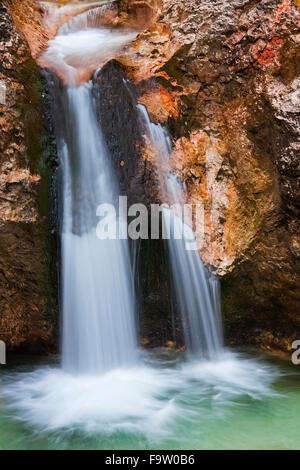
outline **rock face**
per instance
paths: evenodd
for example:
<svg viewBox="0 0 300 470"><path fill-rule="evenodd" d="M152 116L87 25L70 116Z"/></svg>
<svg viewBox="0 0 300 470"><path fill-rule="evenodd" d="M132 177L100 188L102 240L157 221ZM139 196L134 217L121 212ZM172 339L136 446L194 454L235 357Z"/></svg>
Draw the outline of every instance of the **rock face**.
<svg viewBox="0 0 300 470"><path fill-rule="evenodd" d="M118 14L111 19L112 24L138 26L144 30L123 55L108 63L95 82L95 98L101 94L99 118L119 176L122 193L128 194L133 202L148 203L159 200L156 174L159 169L145 146L135 107L136 100L145 105L152 120L167 125L173 139L172 170L187 186L189 203L203 204L205 212L204 241L198 244L203 261L222 278L224 322L228 344L257 345L267 349L290 351L292 340L300 338L300 251L299 218L300 203L299 126L300 98L299 2L291 0L117 0ZM37 194L42 188L38 163L45 150L44 128L37 116L41 116L40 99L34 85L40 83L40 75L30 59L26 43L13 24L6 8L2 6L6 21L0 26L2 33L1 46L5 54L0 75L10 82L7 105L0 107L2 158L1 166L1 237L9 241L0 245L0 297L1 327L16 348L20 345L49 345L53 340L53 307L47 308L49 285L45 288L43 273L50 265L42 256L47 231L38 212ZM151 345L163 344L178 327L174 320L169 298L160 294L169 292L168 279L163 279L164 267L159 271L164 252L163 245L141 246L141 258L148 261L140 269L140 280L144 294L142 336L152 336ZM41 8L32 0L6 0L12 11L15 23L27 36L33 57L37 58L60 23L51 28L41 21ZM31 118L43 129L32 131Z"/></svg>
<svg viewBox="0 0 300 470"><path fill-rule="evenodd" d="M300 337L300 302L299 169L299 113L300 109L299 44L300 8L291 0L184 0L164 0L160 17L148 30L141 34L124 56L118 59L139 89L139 101L146 105L152 120L168 124L175 143L172 158L173 171L187 184L190 203L203 204L205 209L205 240L199 247L203 260L222 278L224 316L227 341L233 344L258 344L264 348L290 350L292 339Z"/></svg>
<svg viewBox="0 0 300 470"><path fill-rule="evenodd" d="M8 350L14 350L30 352L43 352L51 350L54 346L57 323L57 305L55 283L55 237L50 233L52 221L46 216L49 212L48 196L51 185L52 170L55 166L55 147L50 137L51 128L42 104L42 96L46 97L46 84L31 56L29 48L23 36L18 32L6 5L12 6L11 1L0 5L0 45L2 61L0 67L1 96L0 111L0 150L1 154L0 169L0 339L6 342ZM55 192L51 197L55 201Z"/></svg>

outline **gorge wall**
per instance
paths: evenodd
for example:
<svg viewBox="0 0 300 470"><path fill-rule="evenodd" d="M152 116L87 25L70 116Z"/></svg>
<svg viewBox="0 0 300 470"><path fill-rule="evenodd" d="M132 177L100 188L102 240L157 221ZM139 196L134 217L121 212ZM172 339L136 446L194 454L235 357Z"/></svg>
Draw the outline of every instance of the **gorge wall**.
<svg viewBox="0 0 300 470"><path fill-rule="evenodd" d="M6 89L0 105L0 150L1 154L0 167L0 337L6 343L8 350L41 353L53 350L55 344L58 319L57 312L56 265L56 244L53 232L56 220L49 218L49 194L51 194L52 206L55 202L55 192L51 186L52 174L56 166L55 155L55 146L51 137L51 124L44 106L47 100L46 83L31 56L30 50L24 36L15 26L8 6L13 7L10 1L0 3L0 46L1 54L0 79L2 90Z"/></svg>
<svg viewBox="0 0 300 470"><path fill-rule="evenodd" d="M290 351L292 340L300 338L300 250L299 217L300 198L299 133L300 91L299 6L292 0L169 0L141 1L119 0L117 13L111 24L139 25L143 31L122 55L109 62L95 81L95 95L102 94L99 116L121 183L121 190L135 201L148 203L160 200L156 188L156 173L153 157L144 144L134 105L138 101L146 106L152 120L167 125L174 141L174 149L171 157L173 170L187 186L190 203L203 204L205 211L205 228L204 241L199 248L205 263L221 277L226 343L241 345L257 345L265 349ZM41 11L34 1L7 0L17 26L23 33L17 31L6 6L1 6L6 18L0 27L2 32L1 47L7 58L1 66L1 74L10 84L6 108L1 107L1 184L2 190L1 232L5 243L0 243L0 309L1 329L11 348L33 347L52 348L57 321L54 296L48 294L54 284L45 272L53 269L50 264L51 252L45 245L49 237L49 226L39 211L39 196L43 187L39 162L47 160L46 169L54 165L55 155L46 121L42 119L41 74L31 58L24 34L29 42L32 55L37 58L54 31L41 26ZM154 275L160 264L162 246L153 246L145 257L147 265L142 268L141 280L147 301L143 309L142 336L153 345L164 344L172 338L170 299L163 297L170 288L162 273ZM119 128L126 122L126 137L122 139ZM34 120L35 126L32 133L28 116ZM125 85L127 78L131 83L129 88ZM24 70L31 74L24 79Z"/></svg>
<svg viewBox="0 0 300 470"><path fill-rule="evenodd" d="M208 0L170 1L166 0L161 3L160 16L154 24L141 34L124 56L117 59L123 68L123 72L134 82L139 91L138 101L146 106L153 121L167 124L174 140L173 171L187 185L190 203L203 204L205 211L205 235L200 250L203 259L222 279L223 309L227 343L240 345L255 344L267 349L290 351L292 340L300 336L300 319L299 302L300 298L299 175L299 113L300 109L299 44L300 7L291 0L246 0L218 1ZM152 157L145 148L143 154L146 169L152 166Z"/></svg>

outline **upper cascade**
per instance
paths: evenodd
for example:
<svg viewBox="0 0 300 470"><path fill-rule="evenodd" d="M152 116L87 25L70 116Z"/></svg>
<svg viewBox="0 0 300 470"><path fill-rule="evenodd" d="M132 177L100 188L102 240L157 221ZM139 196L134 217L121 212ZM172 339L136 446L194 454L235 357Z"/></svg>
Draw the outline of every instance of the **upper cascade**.
<svg viewBox="0 0 300 470"><path fill-rule="evenodd" d="M54 34L61 25L69 20L73 17L80 14L103 5L110 3L106 1L96 1L79 4L70 4L61 6L51 2L39 2L42 7L44 11L43 23L46 29Z"/></svg>
<svg viewBox="0 0 300 470"><path fill-rule="evenodd" d="M81 85L91 79L95 70L109 60L119 54L121 50L126 44L135 39L137 32L129 29L109 29L103 24L110 8L107 2L103 5L103 1L91 4L86 4L84 13L79 6L62 7L64 9L71 8L65 11L65 15L72 13L72 18L61 26L55 38L48 43L48 49L39 57L39 64L44 67L52 71L61 78L66 85L71 86ZM46 19L51 23L54 24L59 16L62 17L63 13L59 13L58 8L51 5L47 11Z"/></svg>

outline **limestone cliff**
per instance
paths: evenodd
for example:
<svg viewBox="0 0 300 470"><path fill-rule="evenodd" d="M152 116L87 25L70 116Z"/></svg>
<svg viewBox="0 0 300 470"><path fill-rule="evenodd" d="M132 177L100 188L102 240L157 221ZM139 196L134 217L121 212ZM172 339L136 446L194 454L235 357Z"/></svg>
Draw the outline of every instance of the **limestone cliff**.
<svg viewBox="0 0 300 470"><path fill-rule="evenodd" d="M200 248L201 255L208 266L221 276L223 285L224 318L228 342L236 344L259 344L264 348L290 350L291 339L300 336L300 255L299 216L300 199L299 172L300 53L299 44L299 7L291 0L179 0L173 1L163 0L161 16L148 30L141 34L127 54L119 59L127 73L140 90L139 101L146 105L153 120L167 123L174 139L173 170L188 186L189 202L205 204L205 241Z"/></svg>
<svg viewBox="0 0 300 470"><path fill-rule="evenodd" d="M0 2L0 44L1 54L0 79L2 92L0 108L0 305L0 339L6 342L8 349L29 352L45 352L53 348L55 341L55 333L57 322L56 295L53 284L55 277L55 241L50 232L52 223L47 216L49 212L48 197L51 186L52 169L55 165L55 147L50 137L51 129L41 101L46 98L45 82L31 56L29 47L23 35L17 30L7 5L12 6L10 2Z"/></svg>
<svg viewBox="0 0 300 470"><path fill-rule="evenodd" d="M153 121L167 125L173 138L172 169L187 186L190 202L203 204L205 209L205 236L200 248L201 255L207 265L221 277L223 288L223 308L227 342L233 344L257 344L265 348L289 351L292 339L300 338L300 302L299 167L300 58L299 43L300 6L292 0L118 0L116 14L110 17L108 24L140 27L141 32L135 42L119 57L107 64L95 84L95 94L105 91L99 110L99 115L121 182L121 190L146 202L159 198L155 186L155 163L143 143L133 102L137 101L145 105ZM9 330L10 321L29 330L31 312L35 312L46 344L52 333L48 323L44 323L45 290L40 288L41 257L43 238L38 233L42 226L35 199L30 193L40 189L40 173L30 150L28 122L18 113L16 122L18 140L6 128L12 119L2 121L1 129L8 137L1 140L4 167L1 179L7 170L13 175L12 202L7 201L8 185L3 189L4 224L8 239L23 226L30 231L27 237L18 235L16 239L33 243L36 250L33 263L28 246L10 242L10 252L1 246L0 263L4 263L0 270L4 277L0 284L2 300L7 297L13 279L17 279L12 296L4 302L1 314ZM8 96L9 113L16 113L19 108L14 104L16 99L30 107L27 116L40 116L40 101L26 98L35 88L31 85L40 81L39 73L31 61L25 40L16 30L5 7L0 7L5 9L6 23L2 47L5 54L1 72L12 81ZM17 24L29 40L32 54L36 60L65 17L59 17L52 26L42 21L40 7L32 0L7 0ZM158 283L153 294L152 287L147 290L152 313L159 310L159 319L167 310L157 294L162 286ZM11 254L19 245L22 254L27 253L27 264L19 266ZM123 121L132 140L111 137L117 135ZM30 82L20 78L30 62ZM126 88L123 78L129 78L135 90ZM29 287L34 287L25 305L23 298ZM26 307L34 299L36 310ZM25 284L25 291L19 283L21 278ZM155 330L160 321L155 316ZM168 331L168 327L160 325L159 329ZM44 134L37 130L33 137ZM16 169L21 170L16 181ZM27 22L26 11L31 13ZM25 196L29 201L25 207Z"/></svg>

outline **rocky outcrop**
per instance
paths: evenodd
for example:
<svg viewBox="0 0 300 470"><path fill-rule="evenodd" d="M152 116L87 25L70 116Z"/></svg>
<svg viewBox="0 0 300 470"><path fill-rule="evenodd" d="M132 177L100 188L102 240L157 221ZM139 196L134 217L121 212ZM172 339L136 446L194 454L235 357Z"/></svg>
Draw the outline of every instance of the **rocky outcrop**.
<svg viewBox="0 0 300 470"><path fill-rule="evenodd" d="M126 54L118 59L140 91L139 101L146 106L153 121L167 123L175 141L172 159L172 170L186 183L189 193L189 202L205 205L205 236L199 247L202 257L208 266L222 277L224 316L228 342L232 344L258 344L265 348L290 350L292 340L300 336L300 314L298 305L300 300L299 217L299 115L300 107L299 84L299 7L291 0L241 0L223 1L203 0L173 1L165 0L162 4L162 15L148 30L141 34ZM145 153L148 164L155 164Z"/></svg>
<svg viewBox="0 0 300 470"><path fill-rule="evenodd" d="M47 97L45 81L31 56L28 45L23 35L17 30L7 6L13 7L9 1L0 4L0 45L2 61L0 67L1 98L0 109L0 150L1 154L0 171L0 339L6 342L8 350L32 352L46 352L54 347L57 322L57 295L54 287L55 281L55 236L51 235L52 223L48 216L49 212L48 195L51 188L52 172L56 165L55 158L55 147L51 137L51 126L42 104ZM53 191L51 200L55 200L55 195Z"/></svg>
<svg viewBox="0 0 300 470"><path fill-rule="evenodd" d="M15 26L19 32L21 32L23 39L25 38L30 50L32 57L35 58L47 47L48 40L52 37L51 33L48 28L42 26L44 14L44 11L40 3L33 0L20 1L16 0L4 0L3 3L9 10Z"/></svg>
<svg viewBox="0 0 300 470"><path fill-rule="evenodd" d="M269 349L290 350L292 340L300 336L299 299L300 295L299 174L299 2L291 0L117 0L118 12L109 18L112 25L137 26L144 30L122 55L105 66L95 83L95 97L100 93L99 117L120 179L122 192L127 193L136 201L148 203L160 199L155 184L157 164L143 143L142 132L137 123L135 100L145 105L152 120L167 125L173 138L172 171L186 184L190 203L203 204L205 211L205 231L199 249L206 264L221 277L223 288L223 307L227 342L231 344L254 344ZM19 140L1 140L14 143L10 154L19 158L10 170L12 199L7 201L8 186L3 186L5 223L33 230L28 236L24 233L21 240L37 240L36 253L40 252L42 240L36 233L42 226L33 194L41 189L40 172L32 164L31 149L37 148L24 135L41 135L27 130L28 122L16 114ZM142 336L152 329L155 344L170 339L170 331L179 326L173 322L169 299L165 303L159 292L168 280L153 275L163 255L163 246L143 247L148 264L141 268L140 279L146 299L143 309ZM60 23L47 29L39 6L32 0L22 2L7 0L17 24L29 40L32 53L37 60ZM33 93L37 70L30 66L30 88L20 77L29 58L28 47L9 19L9 33L5 32L5 53L15 51L5 55L2 68L9 77L18 100L26 93ZM40 285L39 273L42 264L33 264L30 275L24 262L12 276L22 273L26 289L16 288L13 300L16 309L23 305L19 295L31 285ZM42 320L46 296L37 289L29 302L34 298ZM17 245L10 241L11 251L0 256L5 263L0 272L11 272L11 254ZM36 116L39 100L32 100L28 116ZM48 341L49 324L44 323L42 338ZM12 318L9 308L13 303L6 301L5 319ZM24 7L33 13L23 22ZM16 232L7 224L3 234ZM9 109L15 114L19 108L12 103ZM2 284L8 292L9 279ZM20 308L19 318L23 318L24 309ZM147 276L154 280L146 285ZM17 176L14 168L22 169ZM16 42L10 46L11 36ZM17 91L22 84L25 91ZM20 331L30 324L25 322ZM10 157L4 157L5 166Z"/></svg>

